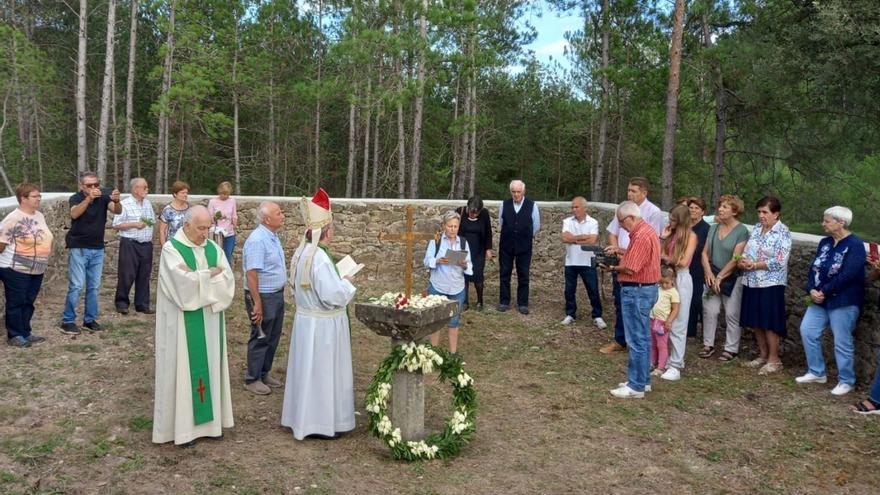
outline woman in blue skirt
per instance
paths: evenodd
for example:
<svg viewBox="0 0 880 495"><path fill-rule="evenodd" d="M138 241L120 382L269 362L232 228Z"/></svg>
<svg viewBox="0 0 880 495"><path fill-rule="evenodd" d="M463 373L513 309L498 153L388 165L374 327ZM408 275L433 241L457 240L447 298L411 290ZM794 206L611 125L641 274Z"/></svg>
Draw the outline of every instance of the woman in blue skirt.
<svg viewBox="0 0 880 495"><path fill-rule="evenodd" d="M788 262L791 249L791 235L789 229L779 219L782 205L777 197L767 196L757 202L756 206L759 222L753 229L738 265L744 272L742 302L740 321L742 327L752 328L755 334L760 353L759 357L748 363L747 367L760 368L759 375L765 375L779 371L783 368L779 353L780 344L786 336L785 286L787 282Z"/></svg>

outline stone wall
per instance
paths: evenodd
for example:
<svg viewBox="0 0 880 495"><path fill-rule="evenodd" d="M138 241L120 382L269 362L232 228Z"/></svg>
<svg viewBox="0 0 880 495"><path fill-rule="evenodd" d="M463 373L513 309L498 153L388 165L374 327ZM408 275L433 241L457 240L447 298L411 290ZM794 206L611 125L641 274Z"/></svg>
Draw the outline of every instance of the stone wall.
<svg viewBox="0 0 880 495"><path fill-rule="evenodd" d="M442 212L461 206L464 202L436 200L336 199L333 204L336 228L336 236L332 250L339 255L351 254L357 261L366 265L361 278L373 292L386 288L403 287L402 267L405 254L404 243L391 241L379 242L379 233L383 231L389 234L402 233L405 228L405 204L411 204L415 207L414 230L421 232L439 231L439 219ZM542 227L535 240L531 277L534 285L560 285L564 252L560 239L561 220L570 214L570 202L539 202ZM786 363L803 363L803 353L798 330L801 318L805 310L804 287L807 268L813 257L820 237L796 233L789 268L789 288L787 292L789 319L789 336L785 345ZM298 201L287 198L237 197L239 208L238 240L235 252L235 265L239 271L242 242L255 226L254 210L262 200L272 200L280 203L286 216L285 227L280 235L288 257L292 254L304 230ZM867 291L865 309L855 332L857 373L861 383L870 383L876 364L876 352L880 342L880 315L878 305L878 283L867 282ZM43 210L56 241L45 282L61 292L66 285L66 253L64 247L64 237L70 224L67 202L68 193L44 193ZM108 221L104 285L114 285L117 263L117 238ZM423 240L414 245L414 287L425 287L426 271L421 268L426 244ZM590 206L590 215L598 219L604 239L604 228L612 217L615 205L598 203ZM486 205L493 219L494 245L498 242L497 214L500 201L487 201ZM171 200L169 195L149 196L157 211ZM0 215L5 216L16 204L11 198L0 200ZM207 204L208 196L189 196L192 204ZM827 356L832 356L830 331L826 335ZM156 246L155 254L158 258L160 247Z"/></svg>

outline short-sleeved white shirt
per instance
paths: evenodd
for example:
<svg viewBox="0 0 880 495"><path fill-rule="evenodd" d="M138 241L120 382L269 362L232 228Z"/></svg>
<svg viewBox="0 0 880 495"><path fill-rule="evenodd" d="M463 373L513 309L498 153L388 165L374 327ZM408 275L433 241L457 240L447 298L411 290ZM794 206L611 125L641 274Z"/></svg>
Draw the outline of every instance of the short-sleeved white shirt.
<svg viewBox="0 0 880 495"><path fill-rule="evenodd" d="M574 216L569 217L563 220L562 228L562 232L567 232L576 236L581 235L596 235L599 233L597 220L587 215L583 222L578 222ZM580 245L566 243L565 266L592 266L592 261L594 253L581 250Z"/></svg>

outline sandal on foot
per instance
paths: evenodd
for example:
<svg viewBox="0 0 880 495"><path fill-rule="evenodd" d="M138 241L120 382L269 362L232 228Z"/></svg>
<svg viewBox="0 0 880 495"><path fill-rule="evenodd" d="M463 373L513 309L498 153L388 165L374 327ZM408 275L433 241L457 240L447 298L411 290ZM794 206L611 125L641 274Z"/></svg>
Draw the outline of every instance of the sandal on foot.
<svg viewBox="0 0 880 495"><path fill-rule="evenodd" d="M758 375L764 376L781 371L784 367L783 362L770 363L768 362L758 370Z"/></svg>
<svg viewBox="0 0 880 495"><path fill-rule="evenodd" d="M880 404L872 399L868 398L850 407L850 410L858 414L867 415L875 415L880 414Z"/></svg>
<svg viewBox="0 0 880 495"><path fill-rule="evenodd" d="M739 353L734 353L727 351L723 351L721 355L719 356L718 360L722 362L727 362L732 360L736 358L738 354Z"/></svg>
<svg viewBox="0 0 880 495"><path fill-rule="evenodd" d="M714 347L710 346L704 346L700 352L699 353L699 357L702 358L707 358L711 357L714 353Z"/></svg>

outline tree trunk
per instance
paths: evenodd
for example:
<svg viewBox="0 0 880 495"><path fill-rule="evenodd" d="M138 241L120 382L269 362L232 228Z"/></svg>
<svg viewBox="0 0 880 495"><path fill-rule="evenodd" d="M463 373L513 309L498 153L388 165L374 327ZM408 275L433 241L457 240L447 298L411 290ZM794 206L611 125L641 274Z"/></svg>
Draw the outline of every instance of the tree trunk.
<svg viewBox="0 0 880 495"><path fill-rule="evenodd" d="M602 75L601 79L602 93L600 115L598 143L598 154L594 172L594 177L592 185L592 201L603 201L603 190L605 175L605 157L607 142L607 127L610 84L608 75L609 63L609 37L610 33L609 10L609 0L603 0L601 16L602 20Z"/></svg>
<svg viewBox="0 0 880 495"><path fill-rule="evenodd" d="M235 194L241 195L241 160L240 137L240 97L237 78L238 74L239 42L239 16L236 8L232 8L234 27L232 77L233 119L233 137Z"/></svg>
<svg viewBox="0 0 880 495"><path fill-rule="evenodd" d="M122 189L119 186L120 179L119 174L118 143L117 139L118 135L117 114L117 102L116 79L115 70L111 72L111 106L110 110L111 122L112 152L113 158L113 171L114 187ZM123 185L124 189L129 186Z"/></svg>
<svg viewBox="0 0 880 495"><path fill-rule="evenodd" d="M9 30L11 41L11 51L10 55L11 59L12 79L12 93L15 97L15 103L17 119L18 134L21 162L25 180L27 180L28 175L27 171L29 158L30 138L29 125L22 96L23 92L20 83L17 55L18 48L17 43L16 29L14 28ZM10 16L10 21L14 23L15 15L14 9Z"/></svg>
<svg viewBox="0 0 880 495"><path fill-rule="evenodd" d="M621 168L620 166L622 149L624 140L624 110L622 102L620 105L620 111L618 127L618 135L617 146L615 152L615 161L614 170L615 178L613 198L613 203L619 203L619 196L621 181Z"/></svg>
<svg viewBox="0 0 880 495"><path fill-rule="evenodd" d="M322 80L323 50L322 39L323 33L322 29L323 15L323 1L319 0L318 5L318 28L319 32L317 42L318 63L317 64L317 95L315 109L314 148L314 177L315 183L313 189L317 189L320 185L320 175L321 171L320 164L320 147L321 113L321 98Z"/></svg>
<svg viewBox="0 0 880 495"><path fill-rule="evenodd" d="M39 114L39 108L36 97L32 97L32 104L34 119L34 128L38 174L39 183L38 184L42 191L44 188L44 182L42 156L41 133Z"/></svg>
<svg viewBox="0 0 880 495"><path fill-rule="evenodd" d="M456 131L459 127L458 117L459 115L459 108L461 75L456 76L456 85L453 110L452 156L452 164L450 172L450 191L447 199L457 198L456 193L456 189L458 170L458 166L460 158L460 137Z"/></svg>
<svg viewBox="0 0 880 495"><path fill-rule="evenodd" d="M673 29L670 52L670 62L667 95L667 111L662 161L662 209L667 210L673 206L674 196L673 186L674 172L674 154L678 99L680 76L680 66L681 60L683 21L685 6L685 0L676 0L673 18Z"/></svg>
<svg viewBox="0 0 880 495"><path fill-rule="evenodd" d="M715 104L715 142L713 172L713 184L711 204L717 204L721 194L721 184L724 167L725 146L726 138L726 97L723 79L723 73L720 62L717 58L711 57L710 62L714 78L713 85ZM711 33L709 29L708 17L705 12L702 18L704 45L708 50L712 44ZM707 11L713 10L715 6L713 1L709 1Z"/></svg>
<svg viewBox="0 0 880 495"><path fill-rule="evenodd" d="M103 78L100 120L97 139L97 145L96 170L99 180L103 182L107 179L107 139L109 122L110 102L112 95L111 81L114 68L115 24L116 0L108 0L108 8L105 61Z"/></svg>
<svg viewBox="0 0 880 495"><path fill-rule="evenodd" d="M86 74L87 52L87 19L88 13L87 0L80 0L78 42L77 65L77 81L75 101L77 116L77 169L79 173L87 170L87 134L86 111Z"/></svg>
<svg viewBox="0 0 880 495"><path fill-rule="evenodd" d="M397 148L398 168L397 189L399 198L405 198L406 190L405 176L406 166L406 155L405 130L402 99L405 75L402 66L402 56L398 51L395 55L395 75L397 79L397 96L396 101L398 144ZM395 1L395 17L392 29L395 37L399 35L399 25L401 14L400 1Z"/></svg>
<svg viewBox="0 0 880 495"><path fill-rule="evenodd" d="M375 123L375 130L373 134L373 166L371 184L371 197L375 198L378 193L378 174L380 162L379 146L380 138L380 126L384 111L383 101L381 95L383 90L384 58L380 56L379 67L377 77L377 85L380 96L377 100L377 113Z"/></svg>
<svg viewBox="0 0 880 495"><path fill-rule="evenodd" d="M268 192L270 196L274 195L276 190L276 179L275 177L277 165L277 154L275 113L274 96L274 74L271 74L269 84L269 161L269 190Z"/></svg>
<svg viewBox="0 0 880 495"><path fill-rule="evenodd" d="M168 133L169 127L168 108L170 104L167 100L160 103L158 128L157 149L156 183L155 185L157 192L167 192L168 153ZM169 30L164 65L161 98L167 97L170 89L173 64L175 11L176 13L177 0L174 0L171 5L169 23Z"/></svg>
<svg viewBox="0 0 880 495"><path fill-rule="evenodd" d="M5 159L3 154L2 139L7 123L7 107L10 94L8 89L4 97L2 107L2 113L0 113L0 174L10 196L14 196L15 193L5 171Z"/></svg>
<svg viewBox="0 0 880 495"><path fill-rule="evenodd" d="M716 124L714 165L713 176L713 204L716 204L721 195L721 184L725 160L726 126L726 96L723 79L723 72L719 63L717 61L713 63L715 76L714 88L715 98L715 116Z"/></svg>
<svg viewBox="0 0 880 495"><path fill-rule="evenodd" d="M470 145L471 91L471 79L469 73L466 77L465 98L463 112L465 120L461 137L462 143L460 149L459 172L458 170L455 192L452 199L459 199L465 192L465 187L467 176L468 163L470 159Z"/></svg>
<svg viewBox="0 0 880 495"><path fill-rule="evenodd" d="M357 122L356 123L357 112L355 99L353 96L349 106L349 122L348 145L348 162L346 178L346 192L345 197L349 198L353 197L353 193L356 179L356 153L357 148L356 143L357 138L356 134Z"/></svg>
<svg viewBox="0 0 880 495"><path fill-rule="evenodd" d="M123 186L128 189L131 177L132 137L133 139L133 109L134 87L136 67L137 41L138 9L138 0L131 0L130 17L131 15L130 28L130 35L128 69L128 73L126 85L126 122L124 142L123 171ZM154 187L158 187L157 183Z"/></svg>
<svg viewBox="0 0 880 495"><path fill-rule="evenodd" d="M398 175L397 186L399 198L405 198L405 168L406 170L405 159L406 148L405 139L405 129L402 102L398 97L396 113L397 111L397 116L398 146ZM398 84L399 94L402 93L402 84ZM402 78L402 74L399 76Z"/></svg>
<svg viewBox="0 0 880 495"><path fill-rule="evenodd" d="M420 165L421 157L421 142L425 77L426 52L428 47L427 32L427 22L426 15L428 8L428 0L422 0L422 6L420 14L420 30L419 63L417 74L417 86L414 106L411 173L410 182L410 198L418 198L419 194Z"/></svg>
<svg viewBox="0 0 880 495"><path fill-rule="evenodd" d="M471 135L470 142L470 151L468 171L468 197L473 196L475 191L476 161L477 135L477 108L475 75L472 74L471 95L471 120L470 131ZM472 53L472 63L473 61L473 51Z"/></svg>
<svg viewBox="0 0 880 495"><path fill-rule="evenodd" d="M367 192L369 173L370 149L371 112L372 108L371 93L371 79L368 73L367 81L366 100L366 113L364 121L363 161L361 192L361 198L367 198Z"/></svg>

